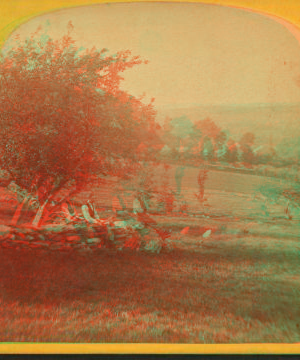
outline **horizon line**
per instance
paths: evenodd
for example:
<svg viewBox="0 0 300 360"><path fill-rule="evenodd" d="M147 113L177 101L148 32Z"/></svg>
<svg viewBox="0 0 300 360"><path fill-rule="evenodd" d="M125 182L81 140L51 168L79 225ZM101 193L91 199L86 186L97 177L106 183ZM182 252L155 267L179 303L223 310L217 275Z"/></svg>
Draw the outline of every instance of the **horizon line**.
<svg viewBox="0 0 300 360"><path fill-rule="evenodd" d="M163 109L167 108L176 109L174 108L180 109L194 107L254 107L252 106L259 107L270 107L275 106L273 107L288 106L300 106L300 101L298 102L285 102L255 103L231 103L225 104L227 103L195 103L179 104L173 103L175 104L171 104L153 105L158 109Z"/></svg>

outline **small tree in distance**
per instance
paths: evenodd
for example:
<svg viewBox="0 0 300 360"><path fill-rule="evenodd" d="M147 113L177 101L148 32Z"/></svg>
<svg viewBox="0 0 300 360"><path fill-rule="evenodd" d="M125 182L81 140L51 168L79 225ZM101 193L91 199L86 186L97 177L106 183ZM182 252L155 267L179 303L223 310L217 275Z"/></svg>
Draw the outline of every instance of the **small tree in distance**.
<svg viewBox="0 0 300 360"><path fill-rule="evenodd" d="M29 39L8 51L0 60L0 102L1 106L0 121L0 167L9 173L11 180L30 194L38 194L39 208L32 224L38 226L45 208L50 199L68 183L73 181L75 188L79 190L90 181L100 175L127 176L135 169L136 150L141 142L147 144L147 137L154 139L156 126L153 104L144 105L141 101L120 90L121 72L144 62L138 57L133 57L129 51L122 51L114 55L109 55L105 49L100 51L93 49L82 51L77 47L71 37L72 26L70 23L68 34L58 41L39 38L35 34ZM18 214L15 214L14 223L18 221ZM25 197L21 207L27 202Z"/></svg>
<svg viewBox="0 0 300 360"><path fill-rule="evenodd" d="M242 154L242 160L244 164L245 165L249 167L250 166L251 167L255 162L255 155L253 152L252 148L254 144L255 140L255 136L253 133L249 132L246 132L241 138L240 143Z"/></svg>

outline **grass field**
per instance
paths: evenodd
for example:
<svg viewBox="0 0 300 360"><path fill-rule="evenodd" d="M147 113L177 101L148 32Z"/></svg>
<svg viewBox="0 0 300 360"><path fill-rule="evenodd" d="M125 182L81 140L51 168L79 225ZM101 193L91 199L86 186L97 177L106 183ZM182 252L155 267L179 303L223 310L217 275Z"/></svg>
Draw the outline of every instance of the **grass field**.
<svg viewBox="0 0 300 360"><path fill-rule="evenodd" d="M63 342L147 342L212 343L291 342L300 342L300 284L299 263L300 246L298 238L277 238L261 236L216 233L206 239L192 235L178 236L173 239L178 245L173 251L154 255L128 252L99 251L92 253L77 253L69 251L62 253L48 253L36 250L1 250L0 257L1 284L0 341Z"/></svg>
<svg viewBox="0 0 300 360"><path fill-rule="evenodd" d="M213 216L217 203L210 208L210 216L155 216L160 227L172 229L171 241L174 250L153 254L131 251L119 251L100 249L93 252L78 252L70 250L57 252L48 252L36 249L0 249L0 270L1 274L0 291L0 342L87 342L110 343L118 342L171 343L279 343L300 342L300 258L299 221L281 218L255 219L255 211L249 219L242 216L223 217ZM213 230L209 237L203 237L203 228ZM182 234L181 229L190 226L188 234Z"/></svg>

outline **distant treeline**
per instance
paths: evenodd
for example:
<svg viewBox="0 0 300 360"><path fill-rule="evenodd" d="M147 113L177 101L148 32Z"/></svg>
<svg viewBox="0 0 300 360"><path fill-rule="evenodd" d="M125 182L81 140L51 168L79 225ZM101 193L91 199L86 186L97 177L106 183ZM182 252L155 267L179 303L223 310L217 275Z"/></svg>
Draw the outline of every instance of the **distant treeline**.
<svg viewBox="0 0 300 360"><path fill-rule="evenodd" d="M289 158L281 156L272 144L261 146L256 145L255 135L251 132L246 132L237 139L230 136L229 131L219 128L212 119L208 118L194 123L186 116L175 118L166 118L160 132L164 145L160 152L161 159L184 160L202 160L211 163L218 162L232 164L242 164L243 166L251 168L256 165L269 165L279 167L292 165L298 162L298 159L294 157Z"/></svg>

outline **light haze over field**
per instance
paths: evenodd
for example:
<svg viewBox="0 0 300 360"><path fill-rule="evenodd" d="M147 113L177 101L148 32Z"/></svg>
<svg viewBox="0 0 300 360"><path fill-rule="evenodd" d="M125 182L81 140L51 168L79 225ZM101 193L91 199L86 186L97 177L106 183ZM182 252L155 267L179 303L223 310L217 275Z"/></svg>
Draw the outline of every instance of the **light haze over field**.
<svg viewBox="0 0 300 360"><path fill-rule="evenodd" d="M112 53L121 50L131 50L133 54L149 60L148 64L138 66L125 72L122 88L136 96L146 93L146 100L154 97L156 106L187 107L194 105L286 103L298 103L300 98L300 48L298 39L300 33L292 24L288 28L278 21L266 16L243 10L215 5L160 3L127 3L123 4L107 4L87 6L61 10L37 17L20 26L12 35L20 34L22 39L36 30L42 24L50 36L57 38L66 33L68 21L72 21L74 28L73 36L79 46L106 48Z"/></svg>

